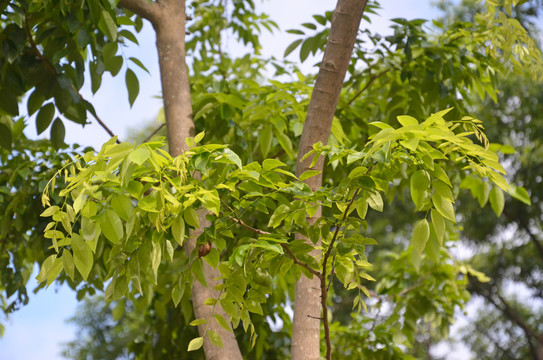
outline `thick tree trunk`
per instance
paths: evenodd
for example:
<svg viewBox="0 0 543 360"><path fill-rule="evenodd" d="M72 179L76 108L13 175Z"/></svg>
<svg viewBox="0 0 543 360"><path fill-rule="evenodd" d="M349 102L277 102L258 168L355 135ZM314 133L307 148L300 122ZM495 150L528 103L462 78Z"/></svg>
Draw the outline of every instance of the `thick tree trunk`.
<svg viewBox="0 0 543 360"><path fill-rule="evenodd" d="M167 128L169 149L172 156L177 156L187 149L185 139L194 135L194 125L192 117L192 110L189 78L185 58L185 27L186 17L184 0L163 0L159 2L149 2L145 0L120 0L119 4L147 19L151 22L155 30L160 70L162 91ZM207 298L218 298L219 292L212 288L220 282L214 278L220 277L218 270L211 268L204 260L204 273L209 287L204 286L195 280L192 289L192 298L195 318L207 320L207 329L217 331L222 338L223 348L215 346L211 341L208 335L204 336L206 325L199 326L199 334L204 337L204 351L208 360L241 360L242 356L234 334L224 329L213 319L213 307L203 304ZM204 210L199 210L200 229L192 230L184 246L188 257L195 248L197 238L209 224ZM214 308L214 313L222 315L226 319L230 318L218 303Z"/></svg>
<svg viewBox="0 0 543 360"><path fill-rule="evenodd" d="M327 45L311 98L300 142L297 161L296 172L298 176L310 169L322 170L324 162L322 156L313 168L309 167L312 159L301 160L303 156L312 150L314 144L318 142L327 143L333 118L349 63L360 24L367 0L339 0L333 15L330 33ZM301 279L296 283L292 343L292 360L320 359L320 319L321 308L320 293L320 283L318 278L308 279L303 274ZM322 185L322 176L315 176L304 181L314 190ZM315 250L312 255L317 257L321 255Z"/></svg>

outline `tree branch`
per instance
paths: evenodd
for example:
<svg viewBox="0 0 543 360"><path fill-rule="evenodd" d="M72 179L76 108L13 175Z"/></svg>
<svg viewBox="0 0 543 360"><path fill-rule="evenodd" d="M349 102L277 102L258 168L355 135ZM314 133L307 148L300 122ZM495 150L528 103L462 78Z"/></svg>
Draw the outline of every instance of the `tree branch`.
<svg viewBox="0 0 543 360"><path fill-rule="evenodd" d="M521 223L520 224L521 228L527 233L530 239L536 248L542 260L543 258L543 246L541 242L529 228L528 224L523 222Z"/></svg>
<svg viewBox="0 0 543 360"><path fill-rule="evenodd" d="M159 19L158 13L158 4L154 2L145 0L119 0L119 6L124 8L148 20L153 24Z"/></svg>
<svg viewBox="0 0 543 360"><path fill-rule="evenodd" d="M472 285L475 292L484 298L500 311L515 324L520 327L528 338L532 338L538 342L543 341L542 336L537 333L529 324L525 322L506 300L499 294L494 294L498 299L500 303L494 299L492 295L489 290L484 288L475 278L470 277L469 280Z"/></svg>
<svg viewBox="0 0 543 360"><path fill-rule="evenodd" d="M345 108L347 108L368 89L371 84L376 80L390 71L390 69L388 69L374 76L370 75L370 78L364 87L357 92L348 102L347 104L338 110L338 112L342 112Z"/></svg>
<svg viewBox="0 0 543 360"><path fill-rule="evenodd" d="M295 264L303 267L307 269L310 273L319 278L321 278L321 273L312 268L306 263L298 259L294 253L288 248L287 244L279 243L281 247L285 250L290 257L291 257ZM228 218L245 228L260 235L271 235L270 232L265 231L252 227L241 220L232 216L228 216Z"/></svg>
<svg viewBox="0 0 543 360"><path fill-rule="evenodd" d="M143 143L147 142L163 128L166 124L167 123L163 123L153 131L143 142Z"/></svg>

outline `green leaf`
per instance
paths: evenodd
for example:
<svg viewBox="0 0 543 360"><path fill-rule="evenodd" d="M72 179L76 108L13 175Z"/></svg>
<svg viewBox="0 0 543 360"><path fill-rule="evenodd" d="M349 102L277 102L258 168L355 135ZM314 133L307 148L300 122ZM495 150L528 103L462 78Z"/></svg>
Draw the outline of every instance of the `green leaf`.
<svg viewBox="0 0 543 360"><path fill-rule="evenodd" d="M483 181L481 181L477 187L476 190L476 196L479 203L482 208L487 202L489 197L490 190L490 186L487 182Z"/></svg>
<svg viewBox="0 0 543 360"><path fill-rule="evenodd" d="M43 263L39 273L36 278L38 282L42 282L47 280L47 286L49 286L58 276L62 270L63 266L62 258L58 258L56 254L53 254L46 259Z"/></svg>
<svg viewBox="0 0 543 360"><path fill-rule="evenodd" d="M136 149L130 153L128 157L130 161L131 161L137 164L137 165L141 165L148 159L150 155L150 150L145 146L143 146Z"/></svg>
<svg viewBox="0 0 543 360"><path fill-rule="evenodd" d="M454 222L456 222L454 210L453 206L451 201L445 199L437 193L432 194L432 202L439 213L445 217L446 218Z"/></svg>
<svg viewBox="0 0 543 360"><path fill-rule="evenodd" d="M97 236L100 232L101 230L98 224L90 219L86 217L81 217L81 233L83 237L86 241L93 241Z"/></svg>
<svg viewBox="0 0 543 360"><path fill-rule="evenodd" d="M198 319L196 319L190 322L189 325L192 326L196 327L197 326L202 325L207 323L207 320L202 318Z"/></svg>
<svg viewBox="0 0 543 360"><path fill-rule="evenodd" d="M0 122L0 147L5 148L3 149L11 150L12 142L12 130L11 126Z"/></svg>
<svg viewBox="0 0 543 360"><path fill-rule="evenodd" d="M216 248L212 247L210 251L204 258L205 261L213 268L217 268L218 265L220 260L220 256L219 252Z"/></svg>
<svg viewBox="0 0 543 360"><path fill-rule="evenodd" d="M98 23L98 28L108 37L110 41L115 42L117 39L117 26L114 19L113 18L106 10L102 10L100 14L100 19Z"/></svg>
<svg viewBox="0 0 543 360"><path fill-rule="evenodd" d="M77 234L73 234L71 241L72 248L75 266L85 281L86 281L91 270L93 266L93 255L91 250L87 243Z"/></svg>
<svg viewBox="0 0 543 360"><path fill-rule="evenodd" d="M36 112L42 105L45 100L45 98L42 94L42 93L37 90L35 90L29 97L27 101L27 106L28 116L30 116Z"/></svg>
<svg viewBox="0 0 543 360"><path fill-rule="evenodd" d="M278 167L283 167L287 165L285 164L279 160L275 159L265 159L262 164L263 168L266 170L270 170L274 169Z"/></svg>
<svg viewBox="0 0 543 360"><path fill-rule="evenodd" d="M270 149L273 137L273 134L271 126L266 126L262 131L260 134L259 149L260 147L261 154L263 158L266 158Z"/></svg>
<svg viewBox="0 0 543 360"><path fill-rule="evenodd" d="M123 63L123 57L121 56L114 56L113 58L109 59L104 59L104 61L105 69L110 72L112 76L116 76L118 74L122 67ZM100 85L99 83L98 86Z"/></svg>
<svg viewBox="0 0 543 360"><path fill-rule="evenodd" d="M301 174L298 180L303 181L307 179L316 175L320 174L322 172L319 170L308 170Z"/></svg>
<svg viewBox="0 0 543 360"><path fill-rule="evenodd" d="M74 276L75 270L74 265L74 261L73 257L71 253L65 249L63 252L62 258L63 266L64 270L73 282L74 280Z"/></svg>
<svg viewBox="0 0 543 360"><path fill-rule="evenodd" d="M194 351L199 349L202 347L204 339L202 338L204 337L198 337L191 340L188 346L188 351Z"/></svg>
<svg viewBox="0 0 543 360"><path fill-rule="evenodd" d="M303 40L304 39L299 39L297 40L296 40L290 44L289 44L284 53L284 57L286 57L296 49L300 44ZM303 32L302 33L303 35Z"/></svg>
<svg viewBox="0 0 543 360"><path fill-rule="evenodd" d="M325 25L327 21L325 17L321 15L313 15L313 17L319 24L324 25Z"/></svg>
<svg viewBox="0 0 543 360"><path fill-rule="evenodd" d="M199 133L194 137L194 143L197 144L203 139L205 135L205 131L203 131Z"/></svg>
<svg viewBox="0 0 543 360"><path fill-rule="evenodd" d="M402 116L397 116L397 119L402 126L404 127L408 126L419 125L418 120L411 116L405 115L400 115Z"/></svg>
<svg viewBox="0 0 543 360"><path fill-rule="evenodd" d="M207 288L207 283L206 278L204 273L203 262L201 258L196 258L192 265L191 270L192 273L196 279L198 281Z"/></svg>
<svg viewBox="0 0 543 360"><path fill-rule="evenodd" d="M184 294L185 287L177 285L172 287L172 293L171 297L175 307L177 307L182 298Z"/></svg>
<svg viewBox="0 0 543 360"><path fill-rule="evenodd" d="M162 255L162 251L161 246L159 242L152 241L151 262L151 266L152 268L155 281L155 285L157 283L158 269L160 265Z"/></svg>
<svg viewBox="0 0 543 360"><path fill-rule="evenodd" d="M286 204L280 204L276 209L270 218L268 225L268 227L271 227L276 228L287 215L288 217L289 211L289 206Z"/></svg>
<svg viewBox="0 0 543 360"><path fill-rule="evenodd" d="M313 48L314 45L312 44L314 43L313 38L308 38L304 40L300 50L300 60L302 63L306 60L309 55L309 54Z"/></svg>
<svg viewBox="0 0 543 360"><path fill-rule="evenodd" d="M226 148L222 151L224 151L224 156L228 159L240 169L242 169L242 163L240 157L235 153L231 150L227 148Z"/></svg>
<svg viewBox="0 0 543 360"><path fill-rule="evenodd" d="M436 234L436 236L440 244L444 243L443 242L444 237L445 233L445 221L441 214L437 211L435 209L431 209L431 214L432 224Z"/></svg>
<svg viewBox="0 0 543 360"><path fill-rule="evenodd" d="M116 195L111 201L111 205L113 210L119 215L122 220L128 221L128 220L132 214L133 209L132 204L128 196L124 195Z"/></svg>
<svg viewBox="0 0 543 360"><path fill-rule="evenodd" d="M222 340L218 332L217 332L213 330L208 330L208 334L212 343L216 346L223 348L223 345Z"/></svg>
<svg viewBox="0 0 543 360"><path fill-rule="evenodd" d="M192 208L193 207L189 207L184 210L184 218L186 223L196 229L199 229L200 227L199 219L197 211Z"/></svg>
<svg viewBox="0 0 543 360"><path fill-rule="evenodd" d="M427 172L423 170L418 170L413 173L410 180L410 191L413 202L418 210L422 209L424 205L424 200L426 196L426 192L428 189L430 182L429 176Z"/></svg>
<svg viewBox="0 0 543 360"><path fill-rule="evenodd" d="M101 220L100 225L102 232L106 238L116 245L119 241L123 236L124 232L122 222L119 216L112 210L108 209L105 213Z"/></svg>
<svg viewBox="0 0 543 360"><path fill-rule="evenodd" d="M39 215L42 217L47 217L52 216L60 211L60 208L57 206L50 206Z"/></svg>
<svg viewBox="0 0 543 360"><path fill-rule="evenodd" d="M177 216L174 220L171 227L172 234L177 243L181 246L182 246L185 238L185 223L182 216Z"/></svg>
<svg viewBox="0 0 543 360"><path fill-rule="evenodd" d="M57 149L61 148L64 144L65 132L65 128L63 123L62 120L57 117L53 123L50 134L51 141L54 147Z"/></svg>
<svg viewBox="0 0 543 360"><path fill-rule="evenodd" d="M528 193L525 188L521 187L518 187L514 185L510 185L510 189L508 192L509 195L518 200L526 204L527 205L531 205L531 201Z"/></svg>
<svg viewBox="0 0 543 360"><path fill-rule="evenodd" d="M425 247L428 240L430 231L428 223L426 219L422 219L416 223L411 241L411 245L412 245L419 255L421 255Z"/></svg>
<svg viewBox="0 0 543 360"><path fill-rule="evenodd" d="M40 134L48 128L52 121L55 113L55 107L53 103L49 103L45 105L40 109L36 118L36 124L37 134L39 135Z"/></svg>
<svg viewBox="0 0 543 360"><path fill-rule="evenodd" d="M369 197L367 198L367 202L370 207L377 211L382 212L383 210L383 200L380 192L376 191L373 191L369 192Z"/></svg>
<svg viewBox="0 0 543 360"><path fill-rule="evenodd" d="M128 67L126 71L125 78L126 86L128 91L129 103L132 108L132 106L139 93L139 81L137 77L133 71L129 68Z"/></svg>
<svg viewBox="0 0 543 360"><path fill-rule="evenodd" d="M130 57L129 60L130 60L143 70L150 74L149 70L148 70L140 60L134 57ZM136 41L137 43L137 40Z"/></svg>
<svg viewBox="0 0 543 360"><path fill-rule="evenodd" d="M491 191L490 192L489 199L491 206L493 210L496 214L499 217L503 211L504 207L504 198L503 191L497 187L493 187Z"/></svg>
<svg viewBox="0 0 543 360"><path fill-rule="evenodd" d="M234 332L233 331L229 323L225 320L223 316L219 314L214 314L213 316L219 325L226 330L230 332Z"/></svg>
<svg viewBox="0 0 543 360"><path fill-rule="evenodd" d="M433 190L439 194L443 198L452 202L454 202L454 198L451 189L447 184L440 180L433 180L432 183Z"/></svg>

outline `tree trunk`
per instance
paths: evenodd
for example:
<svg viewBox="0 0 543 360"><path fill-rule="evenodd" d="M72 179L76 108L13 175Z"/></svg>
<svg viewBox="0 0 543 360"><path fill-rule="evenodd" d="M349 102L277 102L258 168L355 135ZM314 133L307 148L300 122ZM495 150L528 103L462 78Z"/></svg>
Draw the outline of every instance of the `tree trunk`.
<svg viewBox="0 0 543 360"><path fill-rule="evenodd" d="M296 170L298 176L309 169L322 170L324 163L322 156L314 167L310 168L311 157L302 161L303 156L312 150L314 144L320 142L327 144L333 119L346 73L348 67L361 20L367 0L339 0L333 15L329 38L321 65L311 97L298 151ZM296 283L295 292L294 315L292 335L292 360L309 359L320 359L320 315L321 311L320 298L320 282L316 277L309 279L302 275L301 279ZM320 187L322 183L322 175L309 178L305 182L314 190ZM316 249L311 254L316 257L321 256Z"/></svg>
<svg viewBox="0 0 543 360"><path fill-rule="evenodd" d="M189 78L185 58L185 28L186 16L184 0L163 0L159 2L149 2L145 0L120 0L119 4L147 19L152 23L156 33L156 44L158 52L162 91L167 128L169 149L172 156L177 156L187 149L185 139L194 135L194 125L192 117L192 110ZM214 320L211 306L204 305L204 301L209 298L218 298L219 292L212 288L220 282L214 278L220 277L218 270L212 268L204 260L204 273L208 284L207 288L195 280L192 289L192 299L195 317L207 320L207 329L216 331L221 336L223 348L215 346L207 334L204 338L204 351L208 360L241 360L242 356L234 334L225 330ZM196 240L206 227L210 225L205 217L206 211L199 210L200 229L191 230L189 238L185 243L185 250L188 257L196 247ZM213 313L222 315L226 319L230 319L218 302ZM204 336L206 325L199 326L200 336Z"/></svg>

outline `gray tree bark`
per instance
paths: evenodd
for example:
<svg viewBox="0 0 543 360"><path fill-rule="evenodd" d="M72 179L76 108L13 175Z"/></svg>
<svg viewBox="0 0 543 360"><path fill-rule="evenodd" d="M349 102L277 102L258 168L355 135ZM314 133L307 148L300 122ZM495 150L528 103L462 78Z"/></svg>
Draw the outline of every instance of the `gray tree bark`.
<svg viewBox="0 0 543 360"><path fill-rule="evenodd" d="M311 97L298 151L296 170L297 177L307 170L323 170L324 158L321 157L314 167L310 166L312 157L302 161L303 156L312 150L314 144L320 142L327 144L333 119L346 73L351 57L363 13L368 0L339 0L333 15L330 33L321 65ZM320 319L321 313L320 282L318 278L309 279L303 275L295 287L294 312L292 342L292 360L320 359ZM322 175L310 177L305 181L314 191L322 185ZM322 255L315 249L311 255L317 258ZM309 220L317 219L320 214L320 208L317 216Z"/></svg>
<svg viewBox="0 0 543 360"><path fill-rule="evenodd" d="M162 91L167 128L169 149L172 156L177 156L187 149L185 138L194 136L194 125L192 117L192 110L189 78L186 64L185 37L185 27L186 17L185 0L162 0L158 2L149 2L145 0L120 0L119 5L145 18L151 22L156 32L156 44L159 61ZM217 323L213 316L213 308L203 303L207 298L218 298L219 292L212 288L220 282L216 280L220 275L219 271L210 267L204 260L204 272L208 285L204 286L195 280L192 287L192 299L195 317L207 320L207 329L216 331L221 336L223 348L218 347L211 342L209 336L205 335L206 325L199 326L199 335L204 337L204 351L208 360L241 360L242 358L237 341L233 333L226 330ZM204 210L199 210L200 229L191 230L190 235L184 245L188 257L195 250L197 238L209 224ZM225 319L230 319L218 303L215 307L214 313L222 315Z"/></svg>

